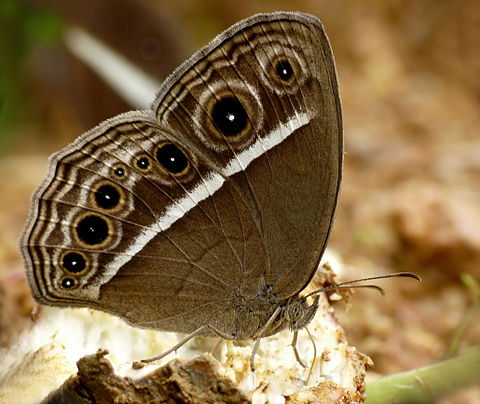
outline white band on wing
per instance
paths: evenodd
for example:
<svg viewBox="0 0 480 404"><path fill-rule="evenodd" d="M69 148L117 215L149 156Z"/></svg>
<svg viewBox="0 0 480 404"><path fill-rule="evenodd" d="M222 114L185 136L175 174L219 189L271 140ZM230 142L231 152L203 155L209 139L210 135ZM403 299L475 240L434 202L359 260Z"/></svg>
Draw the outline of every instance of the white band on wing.
<svg viewBox="0 0 480 404"><path fill-rule="evenodd" d="M238 154L226 165L221 174L214 172L210 172L189 194L167 207L165 213L157 220L135 237L127 250L123 253L116 256L108 265L105 269L102 279L102 284L108 282L118 271L121 267L127 263L149 243L159 232L167 230L174 223L181 218L201 201L214 194L217 190L221 188L227 177L246 169L251 162L262 155L267 151L278 145L300 128L309 123L310 119L306 113L300 113L291 118L285 123L278 126L262 139L259 139L247 149ZM94 292L89 288L92 293L99 293L99 287L102 285L98 285L98 289Z"/></svg>

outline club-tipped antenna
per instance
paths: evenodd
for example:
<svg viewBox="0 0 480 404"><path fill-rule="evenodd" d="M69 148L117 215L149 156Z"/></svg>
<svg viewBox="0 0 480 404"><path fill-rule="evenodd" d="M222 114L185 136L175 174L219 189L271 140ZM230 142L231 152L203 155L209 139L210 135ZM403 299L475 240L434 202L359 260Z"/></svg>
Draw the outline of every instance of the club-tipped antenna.
<svg viewBox="0 0 480 404"><path fill-rule="evenodd" d="M420 277L414 273L410 272L398 272L396 273L354 280L343 282L335 285L331 285L326 287L321 288L307 295L306 297L312 296L326 291L343 289L358 288L370 288L378 290L383 296L385 294L384 290L380 287L376 285L371 284L355 285L356 283L375 280L396 277L407 277L415 279L421 281Z"/></svg>

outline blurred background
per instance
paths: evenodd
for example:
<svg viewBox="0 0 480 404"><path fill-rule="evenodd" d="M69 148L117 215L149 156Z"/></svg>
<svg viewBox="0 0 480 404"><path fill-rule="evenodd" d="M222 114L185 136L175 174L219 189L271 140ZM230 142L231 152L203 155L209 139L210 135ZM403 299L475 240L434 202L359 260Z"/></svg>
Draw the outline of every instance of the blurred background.
<svg viewBox="0 0 480 404"><path fill-rule="evenodd" d="M367 290L357 291L348 304L338 304L336 312L350 343L373 358L375 365L370 374L384 375L421 367L446 358L450 350L457 352L480 343L480 314L474 310L480 299L480 245L480 5L477 0L299 0L295 1L181 0L85 0L77 3L58 0L4 0L0 1L0 243L0 347L8 347L29 323L33 306L17 246L29 207L29 197L46 172L48 155L65 146L84 131L115 114L140 107L131 99L125 99L80 57L69 39L72 27L81 28L160 83L183 60L233 23L260 11L295 10L316 14L324 24L336 57L345 123L345 170L337 216L329 248L337 253L346 265L343 280L410 270L422 276L423 283L398 278L382 283L388 293L383 297ZM479 385L445 398L441 403L476 402L480 396ZM456 332L462 325L466 326L458 345L451 345ZM107 60L100 60L100 70L111 72Z"/></svg>

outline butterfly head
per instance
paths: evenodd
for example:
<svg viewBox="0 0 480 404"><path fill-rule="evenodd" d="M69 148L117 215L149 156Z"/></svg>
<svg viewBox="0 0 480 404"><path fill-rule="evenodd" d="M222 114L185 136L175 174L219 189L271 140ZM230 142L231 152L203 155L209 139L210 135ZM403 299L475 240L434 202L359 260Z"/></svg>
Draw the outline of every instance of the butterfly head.
<svg viewBox="0 0 480 404"><path fill-rule="evenodd" d="M306 298L297 296L291 299L284 308L283 313L283 317L291 331L295 331L301 329L305 327L310 323L314 316L318 308L319 304L319 296L317 295L315 299L311 305L308 304Z"/></svg>

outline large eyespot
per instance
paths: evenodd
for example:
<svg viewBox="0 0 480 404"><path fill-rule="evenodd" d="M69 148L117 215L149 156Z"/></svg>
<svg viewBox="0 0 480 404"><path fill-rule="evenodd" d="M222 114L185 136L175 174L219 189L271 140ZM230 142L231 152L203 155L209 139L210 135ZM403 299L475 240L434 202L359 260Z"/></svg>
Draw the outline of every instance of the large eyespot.
<svg viewBox="0 0 480 404"><path fill-rule="evenodd" d="M172 143L166 143L159 146L155 153L156 158L157 160L165 170L174 175L179 175L185 173L189 166L189 162L184 152L178 147Z"/></svg>
<svg viewBox="0 0 480 404"><path fill-rule="evenodd" d="M199 102L191 118L196 122L195 131L198 137L202 139L205 145L218 152L223 151L231 152L244 149L257 140L256 135L263 129L264 113L258 89L245 81L232 81L228 83L221 81L213 83L204 89L199 98Z"/></svg>
<svg viewBox="0 0 480 404"><path fill-rule="evenodd" d="M226 136L235 136L241 134L246 129L248 122L247 112L242 104L236 96L230 95L232 96L226 96L220 99L214 104L212 112L212 119L219 132Z"/></svg>
<svg viewBox="0 0 480 404"><path fill-rule="evenodd" d="M100 209L111 211L116 210L121 207L124 201L124 195L122 189L117 185L108 181L104 181L96 185L92 194L92 202L94 206Z"/></svg>
<svg viewBox="0 0 480 404"><path fill-rule="evenodd" d="M110 222L104 217L97 214L89 214L91 213L81 216L76 221L74 228L74 233L76 238L80 245L88 247L98 247L106 244L109 240L112 234Z"/></svg>
<svg viewBox="0 0 480 404"><path fill-rule="evenodd" d="M60 259L60 264L63 270L69 273L74 274L78 274L88 269L88 260L86 256L83 252L67 251Z"/></svg>
<svg viewBox="0 0 480 404"><path fill-rule="evenodd" d="M135 166L141 171L145 173L149 172L151 170L152 166L151 160L149 156L142 154L135 159Z"/></svg>

